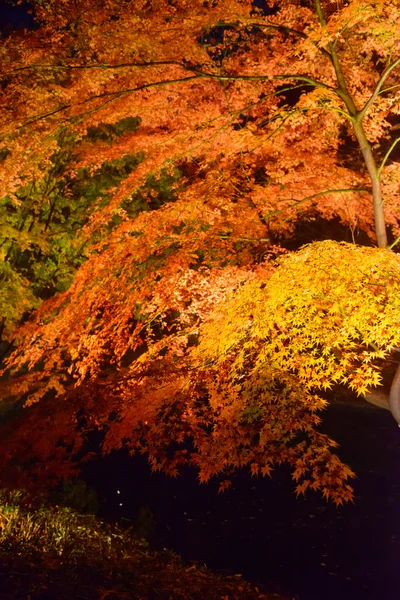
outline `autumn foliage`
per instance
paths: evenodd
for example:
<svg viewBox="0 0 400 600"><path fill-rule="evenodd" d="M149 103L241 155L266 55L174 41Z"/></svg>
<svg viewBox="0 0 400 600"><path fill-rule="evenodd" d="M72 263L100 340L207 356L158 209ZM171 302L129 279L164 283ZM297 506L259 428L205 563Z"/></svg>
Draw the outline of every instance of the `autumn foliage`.
<svg viewBox="0 0 400 600"><path fill-rule="evenodd" d="M1 457L5 480L20 477L13 465L28 458L36 481L69 474L86 454L85 437L93 428L102 431L104 452L123 446L148 454L151 466L175 474L181 464L195 464L203 482L217 474L226 488L230 471L246 465L255 474L269 475L275 464L289 463L300 494L310 487L339 503L353 496L347 480L353 474L333 452L335 443L317 430L326 400L322 393L338 383L360 394L380 384L387 360L400 342L398 330L400 270L397 255L385 247L399 235L400 170L398 161L400 4L396 2L268 2L259 10L249 1L175 2L38 0L34 3L39 29L8 37L0 51L3 97L0 108L1 136L2 283L5 292L0 303L5 351L2 387L4 411L18 399L28 408L3 424ZM293 253L316 221L352 243L315 242ZM379 244L380 249L355 245L356 240Z"/></svg>

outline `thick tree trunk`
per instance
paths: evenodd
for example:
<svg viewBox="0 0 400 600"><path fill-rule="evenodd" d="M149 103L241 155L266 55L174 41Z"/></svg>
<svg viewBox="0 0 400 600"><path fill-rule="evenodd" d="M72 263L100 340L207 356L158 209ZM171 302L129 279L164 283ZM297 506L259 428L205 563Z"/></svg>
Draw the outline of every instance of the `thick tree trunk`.
<svg viewBox="0 0 400 600"><path fill-rule="evenodd" d="M372 191L374 215L376 237L377 239L377 244L379 248L386 248L388 244L386 230L384 212L384 205L382 195L380 178L371 147L367 139L361 123L357 122L353 122L354 130L362 152L364 159L370 178L372 186Z"/></svg>

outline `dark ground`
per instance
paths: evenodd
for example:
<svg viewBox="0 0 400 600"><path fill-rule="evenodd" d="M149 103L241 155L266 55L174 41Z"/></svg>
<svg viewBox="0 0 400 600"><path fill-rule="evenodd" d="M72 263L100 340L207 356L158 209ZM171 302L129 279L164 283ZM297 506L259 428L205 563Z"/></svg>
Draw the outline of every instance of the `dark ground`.
<svg viewBox="0 0 400 600"><path fill-rule="evenodd" d="M217 494L218 484L198 485L195 473L188 471L175 480L159 474L150 476L144 459L131 459L123 453L105 458L88 467L87 479L103 497L102 514L113 521L123 517L136 521L140 509L140 524L152 532L152 542L158 547L169 547L187 559L194 559L212 568L242 574L245 578L265 584L269 590L284 593L298 600L397 600L400 596L400 432L389 412L369 406L336 405L326 412L323 429L342 445L338 453L356 471L358 479L354 481L356 496L354 504L336 508L313 494L296 500L288 471L283 468L276 472L271 480L252 478L245 472L235 474L232 488L224 494Z"/></svg>

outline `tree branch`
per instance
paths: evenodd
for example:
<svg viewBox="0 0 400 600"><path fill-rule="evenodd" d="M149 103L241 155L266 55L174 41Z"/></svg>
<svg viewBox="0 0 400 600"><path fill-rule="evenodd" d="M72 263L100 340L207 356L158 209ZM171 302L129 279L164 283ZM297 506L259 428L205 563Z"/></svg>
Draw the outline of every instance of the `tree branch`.
<svg viewBox="0 0 400 600"><path fill-rule="evenodd" d="M18 67L13 70L16 71L20 71L30 69L57 70L68 70L103 69L113 69L137 67L162 66L170 65L179 66L186 69L185 64L178 61L167 60L165 61L154 61L150 62L146 61L142 62L131 62L115 64L115 65L105 63L78 65L65 65L37 64L27 65L23 67Z"/></svg>
<svg viewBox="0 0 400 600"><path fill-rule="evenodd" d="M379 94L382 87L384 83L388 76L395 67L400 64L400 57L386 68L379 80L377 84L373 93L362 109L357 113L357 118L360 122L361 120L371 105Z"/></svg>
<svg viewBox="0 0 400 600"><path fill-rule="evenodd" d="M290 210L295 207L307 201L317 197L334 193L345 193L349 192L364 193L372 193L368 190L363 188L347 188L345 189L340 189L326 190L309 196L301 200L295 202L294 204L287 208L273 211L264 216L265 218L276 215L281 213L285 210ZM295 199L288 199L286 200L281 200L283 202Z"/></svg>
<svg viewBox="0 0 400 600"><path fill-rule="evenodd" d="M280 25L269 23L259 23L254 22L247 24L243 24L247 27L256 27L264 29L270 29L290 33L306 40L310 38L305 33L300 31L284 25ZM326 49L318 47L317 42L312 42L321 53L331 60L331 55ZM214 25L217 27L237 26L240 23L219 22Z"/></svg>
<svg viewBox="0 0 400 600"><path fill-rule="evenodd" d="M17 127L17 129L20 129L33 122L35 122L41 120L58 113L63 111L66 110L72 106L71 104L67 105L63 105L60 107L44 114L33 117L28 118L27 120Z"/></svg>
<svg viewBox="0 0 400 600"><path fill-rule="evenodd" d="M381 174L381 172L390 154L394 148L400 140L400 137L399 137L394 140L394 141L385 155L382 161L380 166L377 170L377 174L379 178Z"/></svg>
<svg viewBox="0 0 400 600"><path fill-rule="evenodd" d="M169 65L172 66L178 66L185 70L195 74L200 77L225 81L245 80L252 81L283 80L291 79L306 82L315 87L319 87L336 91L333 87L305 75L291 75L293 74L248 76L244 75L240 76L220 75L203 71L195 66L177 61L153 61L155 62L127 63L123 63L116 65L101 64L97 65L29 65L24 67L16 68L15 71L19 70L34 69L96 69L111 69L140 67L163 66ZM169 80L162 82L156 82L148 84L144 84L144 86L127 90L131 92L155 85L160 85L164 83L173 83L187 80L188 78L180 78L173 80ZM95 97L101 97L107 94L103 94Z"/></svg>
<svg viewBox="0 0 400 600"><path fill-rule="evenodd" d="M188 81L202 78L198 74L190 77L171 80L166 80L144 84L135 88L127 89L122 91L108 92L88 97L77 105L79 106L85 104L93 100L112 96L116 96L116 97L103 104L102 107L109 103L108 102L116 100L126 95L145 89L152 87ZM69 105L64 105L50 112L27 119L19 128L21 128L27 125L72 107L70 103Z"/></svg>
<svg viewBox="0 0 400 600"><path fill-rule="evenodd" d="M184 65L180 63L164 61L161 63L141 63L142 66L149 66L159 64L173 64L178 65L195 74L192 76L182 78L158 81L140 85L135 88L129 88L122 91L108 92L88 97L77 105L78 106L100 98L115 96L100 107L101 108L110 102L132 93L153 87L172 84L185 82L203 78L206 79L213 79L223 81L251 81L286 80L291 79L304 82L314 87L318 87L333 91L337 91L333 88L308 76L287 74L271 76L225 76L204 72L196 68ZM47 113L33 117L27 119L19 128L40 120L57 113L71 108L71 104L64 105ZM139 64L127 64L124 66L139 66ZM51 68L44 65L41 66L44 68Z"/></svg>
<svg viewBox="0 0 400 600"><path fill-rule="evenodd" d="M346 82L343 74L338 56L335 48L335 44L329 41L329 47L331 55L331 59L339 86L338 88L333 91L342 99L350 113L353 116L357 115L357 110L354 102L347 89ZM327 23L324 14L320 1L321 0L314 0L316 12L320 23L322 27L326 27Z"/></svg>
<svg viewBox="0 0 400 600"><path fill-rule="evenodd" d="M103 64L77 65L28 65L24 67L18 67L13 70L18 71L29 69L101 69L114 69L132 67L142 67L156 65L169 65L184 66L178 61L154 61L156 62L128 63L123 63L116 65ZM270 23L250 23L244 25L247 27L258 27L264 29L270 29L284 32L292 34L306 40L310 38L303 32L284 25L278 25ZM217 27L233 27L241 24L237 22L219 22L214 25ZM318 47L317 42L312 42L322 54L330 60L332 60L332 56L326 49Z"/></svg>
<svg viewBox="0 0 400 600"><path fill-rule="evenodd" d="M238 76L220 75L204 72L195 68L189 68L190 72L196 73L205 78L212 79L216 79L222 81L263 81L286 80L302 81L311 85L314 87L318 87L336 92L335 88L321 82L305 75L287 74L269 76L269 75L261 76L244 76L246 75Z"/></svg>

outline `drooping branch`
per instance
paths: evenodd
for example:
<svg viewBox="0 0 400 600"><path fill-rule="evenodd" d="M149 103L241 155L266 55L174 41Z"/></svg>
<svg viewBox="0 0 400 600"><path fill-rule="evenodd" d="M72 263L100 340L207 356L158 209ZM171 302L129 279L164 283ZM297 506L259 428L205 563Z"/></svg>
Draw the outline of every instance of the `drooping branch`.
<svg viewBox="0 0 400 600"><path fill-rule="evenodd" d="M316 87L336 91L333 87L306 75L292 74L288 73L279 75L224 75L216 73L210 73L184 62L174 61L153 61L151 62L136 62L122 63L115 65L104 64L92 65L30 65L16 69L14 71L30 69L68 70L79 69L102 69L139 68L157 66L177 66L198 76L208 79L214 79L222 81L256 81L295 80L304 82ZM153 82L124 91L130 93L153 86L174 83L184 82L194 78L177 78L177 79ZM91 99L113 94L112 92L91 96Z"/></svg>
<svg viewBox="0 0 400 600"><path fill-rule="evenodd" d="M296 201L288 208L291 209L295 207L308 201L318 197L335 193L370 193L370 190L362 188L346 188L344 189L335 189L325 190L311 195L306 197L301 200ZM265 218L279 214L283 212L288 209L280 209L278 210L272 211L265 216ZM282 202L290 201L295 199L285 199L287 200L282 200Z"/></svg>
<svg viewBox="0 0 400 600"><path fill-rule="evenodd" d="M109 101L94 110L99 110L105 106L110 102L118 100L124 96L149 88L179 83L184 83L198 79L210 79L222 81L258 81L289 80L300 81L314 87L317 87L335 92L336 90L330 86L308 76L293 74L249 76L233 76L208 73L182 63L163 61L160 63L146 63L130 64L129 66L150 66L160 64L171 64L178 65L194 74L193 76L152 82L140 85L134 88L130 88L113 92L106 92L99 94L93 95L78 103L77 106L85 104L94 100L112 97ZM57 108L44 114L30 117L21 124L19 128L25 127L25 126L71 108L73 104L67 104ZM281 93L285 90L280 90L276 93ZM92 110L85 114L91 114ZM44 68L49 68L43 65ZM128 64L122 66L128 66Z"/></svg>
<svg viewBox="0 0 400 600"><path fill-rule="evenodd" d="M292 34L297 36L308 41L309 37L305 33L283 25L275 25L267 23L268 24L253 24L257 27L270 29L284 32ZM326 49L319 47L317 43L313 41L313 43L315 46L323 55L331 60L331 54Z"/></svg>
<svg viewBox="0 0 400 600"><path fill-rule="evenodd" d="M81 102L77 103L77 106L85 104L93 100L114 96L110 101L118 100L122 97L133 93L139 91L153 87L177 83L186 82L190 80L198 79L201 77L195 74L194 76L183 78L159 81L141 85L134 88L121 90L113 92L106 92L88 97ZM32 117L26 120L19 128L23 127L36 121L44 119L51 115L68 109L72 107L72 103L68 105L64 105L48 113ZM100 107L101 108L106 105L106 103Z"/></svg>
<svg viewBox="0 0 400 600"><path fill-rule="evenodd" d="M156 61L128 62L113 64L102 63L92 64L85 64L81 65L77 64L33 64L15 68L12 72L15 72L27 70L80 70L103 69L118 69L139 67L138 68L157 66L178 66L188 70L183 62L171 60L167 60L163 61Z"/></svg>

